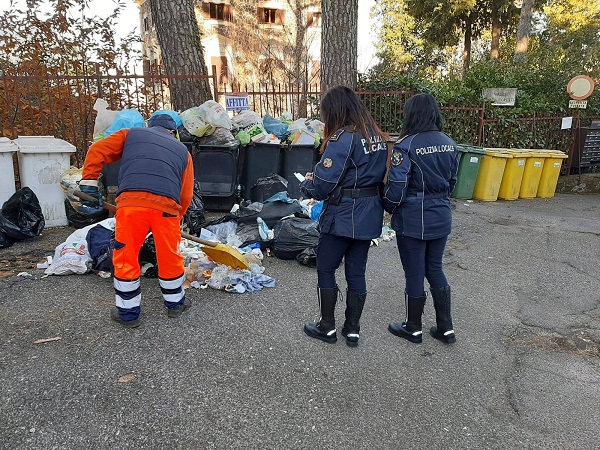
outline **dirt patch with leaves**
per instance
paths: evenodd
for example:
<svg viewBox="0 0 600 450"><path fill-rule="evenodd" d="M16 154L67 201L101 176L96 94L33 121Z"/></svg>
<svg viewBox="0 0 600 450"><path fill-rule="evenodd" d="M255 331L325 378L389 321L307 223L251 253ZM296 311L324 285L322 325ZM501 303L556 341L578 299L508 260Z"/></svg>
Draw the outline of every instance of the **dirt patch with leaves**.
<svg viewBox="0 0 600 450"><path fill-rule="evenodd" d="M521 346L541 348L546 350L563 352L579 356L600 358L600 336L592 331L580 330L570 335L563 335L556 332L551 332L535 333L528 331L524 333L517 332L518 336L512 336L506 340L508 344Z"/></svg>
<svg viewBox="0 0 600 450"><path fill-rule="evenodd" d="M6 278L14 276L22 272L27 272L33 274L38 272L42 273L42 269L37 269L37 264L46 262L48 256L53 256L57 245L63 242L74 230L71 228L56 228L43 231L42 235L29 240L19 241L15 242L11 247L0 249L0 278Z"/></svg>

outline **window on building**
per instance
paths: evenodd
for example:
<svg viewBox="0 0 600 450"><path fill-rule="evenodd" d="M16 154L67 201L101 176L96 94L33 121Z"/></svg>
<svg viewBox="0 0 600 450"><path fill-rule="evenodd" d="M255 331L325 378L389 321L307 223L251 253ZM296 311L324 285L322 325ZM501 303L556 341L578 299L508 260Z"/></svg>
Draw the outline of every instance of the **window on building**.
<svg viewBox="0 0 600 450"><path fill-rule="evenodd" d="M320 28L321 26L322 20L322 16L321 12L309 12L307 15L307 26L310 27L315 27Z"/></svg>
<svg viewBox="0 0 600 450"><path fill-rule="evenodd" d="M149 19L146 15L143 19L143 23L144 31L146 32L150 31L150 24Z"/></svg>
<svg viewBox="0 0 600 450"><path fill-rule="evenodd" d="M282 25L284 22L283 18L284 18L285 11L280 9L270 8L258 8L258 18L260 23L267 24L275 24Z"/></svg>
<svg viewBox="0 0 600 450"><path fill-rule="evenodd" d="M223 21L232 21L233 13L232 6L224 3L208 2L203 2L202 7L203 15L204 19L218 20Z"/></svg>

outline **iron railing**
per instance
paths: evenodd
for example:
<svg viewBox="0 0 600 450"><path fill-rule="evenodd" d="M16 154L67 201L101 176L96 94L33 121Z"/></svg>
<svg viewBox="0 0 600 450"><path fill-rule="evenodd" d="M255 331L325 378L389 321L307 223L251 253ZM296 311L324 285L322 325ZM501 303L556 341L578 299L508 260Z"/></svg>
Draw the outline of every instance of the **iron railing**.
<svg viewBox="0 0 600 450"><path fill-rule="evenodd" d="M168 80L175 77L159 73L148 75L126 74L102 74L97 70L94 74L80 75L14 76L0 75L0 135L13 139L21 135L47 135L66 140L77 147L73 163L80 167L92 141L96 113L92 108L97 98L105 98L111 110L136 109L146 118L158 109L172 109L169 95ZM534 117L492 118L486 117L486 104L473 107L444 106L445 130L455 141L491 147L547 148L568 151L573 140L573 132L560 127L562 117ZM214 76L189 76L179 75L175 78L185 78L193 82L208 77L215 97L223 104L224 94L231 92L245 92L248 96L250 108L263 116L267 113L276 118L287 112L294 118L320 118L319 107L323 93L319 86L314 85L301 89L286 85L254 85L217 87ZM413 93L409 91L358 91L359 96L383 131L393 134L401 132L404 103ZM583 127L593 118L583 116L580 120Z"/></svg>

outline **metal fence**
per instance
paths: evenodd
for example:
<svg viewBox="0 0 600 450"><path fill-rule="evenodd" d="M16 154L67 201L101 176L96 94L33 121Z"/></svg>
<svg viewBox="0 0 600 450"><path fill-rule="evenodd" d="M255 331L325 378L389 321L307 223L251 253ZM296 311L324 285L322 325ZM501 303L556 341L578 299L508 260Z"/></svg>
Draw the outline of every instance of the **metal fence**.
<svg viewBox="0 0 600 450"><path fill-rule="evenodd" d="M92 141L96 113L93 108L96 99L105 98L111 110L136 109L146 118L158 109L171 109L168 81L172 76L158 73L153 75L121 74L102 74L97 71L93 74L60 76L0 76L0 134L12 139L22 135L48 135L63 139L75 145L77 149L73 163L81 167L87 150ZM560 127L562 117L534 117L494 118L486 117L486 104L475 107L444 106L445 130L455 141L493 147L548 148L568 151L573 140L573 132ZM247 92L250 108L263 116L267 113L278 118L286 111L294 118L318 118L322 92L318 85L299 90L287 85L253 86L230 86L217 90L214 76L179 76L194 82L208 77L216 99L223 101L224 94L231 92ZM357 91L360 97L382 129L389 133L395 134L401 131L404 104L413 92L397 91ZM585 126L593 117L582 116L580 125Z"/></svg>

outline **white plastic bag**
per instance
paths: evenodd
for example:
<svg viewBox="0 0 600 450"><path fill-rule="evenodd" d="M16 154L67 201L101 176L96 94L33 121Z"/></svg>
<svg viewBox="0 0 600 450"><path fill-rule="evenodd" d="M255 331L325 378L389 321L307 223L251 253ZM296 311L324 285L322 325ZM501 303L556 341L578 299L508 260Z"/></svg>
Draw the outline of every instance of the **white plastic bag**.
<svg viewBox="0 0 600 450"><path fill-rule="evenodd" d="M107 129L114 121L119 111L108 110L109 105L104 99L98 98L94 104L93 109L97 111L97 115L95 121L93 135L94 141L100 135L104 133Z"/></svg>
<svg viewBox="0 0 600 450"><path fill-rule="evenodd" d="M319 120L315 119L310 121L309 122L309 128L316 133L323 137L324 135L324 128L325 124Z"/></svg>
<svg viewBox="0 0 600 450"><path fill-rule="evenodd" d="M180 115L183 125L187 130L191 134L198 137L211 134L215 131L215 126L208 124L204 121L200 107L192 107L182 112Z"/></svg>
<svg viewBox="0 0 600 450"><path fill-rule="evenodd" d="M303 130L309 131L307 126L306 123L307 118L301 118L303 119L298 119L290 124L289 127L289 133L291 134L295 134L299 133Z"/></svg>
<svg viewBox="0 0 600 450"><path fill-rule="evenodd" d="M255 125L258 124L262 125L262 117L257 113L253 111L249 110L243 110L238 114L234 116L232 120L235 126L240 129L246 129Z"/></svg>
<svg viewBox="0 0 600 450"><path fill-rule="evenodd" d="M43 272L47 275L56 275L83 274L89 271L92 265L93 261L90 254L86 238L90 229L98 225L101 225L110 230L114 230L116 223L116 219L111 218L95 223L75 231L67 238L65 242L56 247L54 256L51 265Z"/></svg>
<svg viewBox="0 0 600 450"><path fill-rule="evenodd" d="M221 127L226 129L231 130L232 126L232 123L226 110L218 103L213 100L208 100L198 107L200 115L205 122L216 127Z"/></svg>

